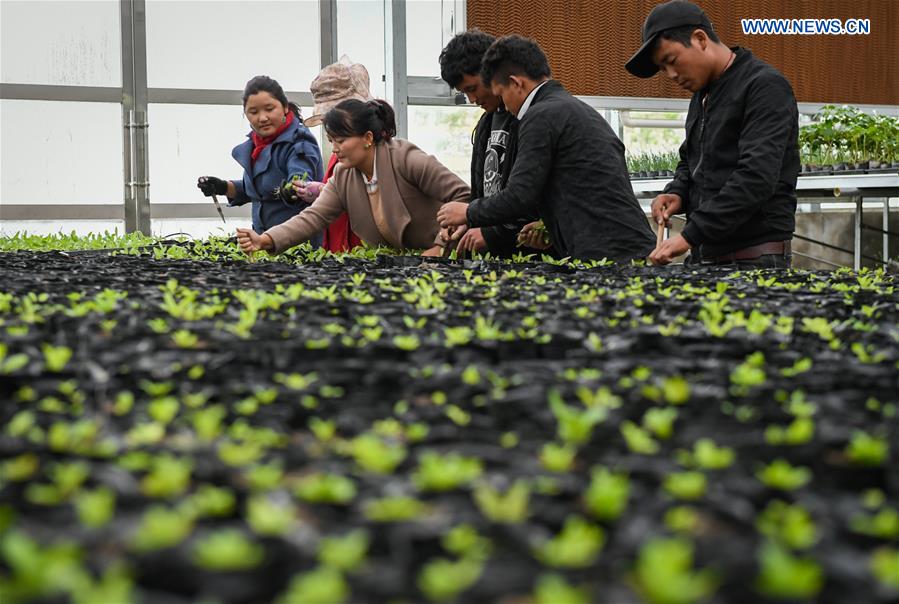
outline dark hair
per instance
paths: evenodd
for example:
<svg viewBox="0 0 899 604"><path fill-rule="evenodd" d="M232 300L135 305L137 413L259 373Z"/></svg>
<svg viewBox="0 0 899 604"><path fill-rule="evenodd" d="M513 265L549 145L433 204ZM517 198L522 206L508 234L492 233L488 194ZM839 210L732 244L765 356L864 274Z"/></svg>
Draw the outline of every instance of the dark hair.
<svg viewBox="0 0 899 604"><path fill-rule="evenodd" d="M284 106L294 113L297 118L301 118L300 107L296 104L289 101L281 86L276 80L264 75L260 75L254 77L247 82L242 97L243 106L245 109L248 98L252 95L262 92L267 92Z"/></svg>
<svg viewBox="0 0 899 604"><path fill-rule="evenodd" d="M531 79L538 80L551 75L549 64L545 54L535 40L516 35L508 35L498 39L488 48L482 60L481 77L485 85L489 86L495 81L501 84L506 84L510 75L525 75Z"/></svg>
<svg viewBox="0 0 899 604"><path fill-rule="evenodd" d="M481 63L485 53L496 38L476 28L459 34L452 38L440 54L439 59L442 79L452 88L456 88L466 75L478 75L481 70Z"/></svg>
<svg viewBox="0 0 899 604"><path fill-rule="evenodd" d="M361 136L370 131L373 135L374 143L392 139L396 134L396 125L394 111L388 102L380 99L376 99L365 102L357 99L348 99L339 103L325 114L323 122L326 133L331 137L344 137Z"/></svg>
<svg viewBox="0 0 899 604"><path fill-rule="evenodd" d="M687 47L692 46L692 35L695 30L700 29L706 33L712 42L718 43L721 41L714 30L702 25L685 25L661 31L656 40L655 46L658 47L658 40L664 39L678 42Z"/></svg>

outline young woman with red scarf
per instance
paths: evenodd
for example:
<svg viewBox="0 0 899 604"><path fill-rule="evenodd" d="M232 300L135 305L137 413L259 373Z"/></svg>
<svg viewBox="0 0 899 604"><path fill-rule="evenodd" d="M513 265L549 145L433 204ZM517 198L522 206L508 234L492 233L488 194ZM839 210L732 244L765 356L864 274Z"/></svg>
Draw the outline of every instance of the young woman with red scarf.
<svg viewBox="0 0 899 604"><path fill-rule="evenodd" d="M225 180L210 176L199 177L197 185L206 196L226 195L230 206L237 206L252 202L252 228L258 232L283 223L309 205L297 197L291 183L300 180L321 181L324 174L320 149L313 135L303 123L298 106L290 102L278 82L266 76L256 76L247 83L242 97L244 113L252 129L247 140L232 150L232 157L245 169L242 180ZM315 248L321 244L321 233L309 240Z"/></svg>

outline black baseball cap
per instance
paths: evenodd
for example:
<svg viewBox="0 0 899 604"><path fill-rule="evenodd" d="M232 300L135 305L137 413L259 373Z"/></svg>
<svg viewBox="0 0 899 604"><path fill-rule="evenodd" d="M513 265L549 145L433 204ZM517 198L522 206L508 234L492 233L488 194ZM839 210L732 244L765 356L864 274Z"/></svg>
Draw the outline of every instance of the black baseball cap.
<svg viewBox="0 0 899 604"><path fill-rule="evenodd" d="M683 0L670 0L653 8L644 23L642 30L643 44L638 50L628 61L625 66L630 73L638 77L647 78L655 75L658 71L658 67L653 63L652 56L655 41L660 33L666 30L679 27L692 25L697 27L704 26L712 31L711 21L700 7L690 2Z"/></svg>

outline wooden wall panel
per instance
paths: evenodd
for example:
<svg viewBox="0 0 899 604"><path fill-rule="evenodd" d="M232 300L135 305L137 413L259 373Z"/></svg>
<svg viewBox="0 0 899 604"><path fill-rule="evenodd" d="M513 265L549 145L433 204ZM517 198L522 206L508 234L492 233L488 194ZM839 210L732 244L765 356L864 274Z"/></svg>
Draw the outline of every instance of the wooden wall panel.
<svg viewBox="0 0 899 604"><path fill-rule="evenodd" d="M785 74L792 84L799 101L862 104L899 104L899 0L796 0L788 1L754 0L701 1L697 2L706 11L722 40L729 45L745 46ZM497 36L515 33L535 38L547 53L554 76L574 93L584 95L686 98L690 95L660 75L644 80L630 76L623 65L640 44L642 22L657 0L467 0L468 27L476 27ZM870 35L743 35L740 24L742 18L869 18L872 26Z"/></svg>

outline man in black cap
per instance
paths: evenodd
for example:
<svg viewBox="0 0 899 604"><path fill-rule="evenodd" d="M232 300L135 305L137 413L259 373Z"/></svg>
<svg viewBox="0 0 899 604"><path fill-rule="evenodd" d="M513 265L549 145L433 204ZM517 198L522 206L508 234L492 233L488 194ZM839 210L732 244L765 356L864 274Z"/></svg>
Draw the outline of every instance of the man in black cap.
<svg viewBox="0 0 899 604"><path fill-rule="evenodd" d="M684 0L672 0L654 7L643 25L643 44L626 65L628 72L645 79L661 72L693 94L686 119L686 138L680 148L680 160L673 180L651 204L654 222L668 224L672 214L687 213L687 223L681 234L665 241L649 255L654 264L669 264L675 257L692 250L688 263L731 264L750 267L789 268L792 259L790 244L795 226L796 182L799 170L798 137L798 107L790 84L782 74L741 47L730 48L720 42L706 14L697 6Z"/></svg>

